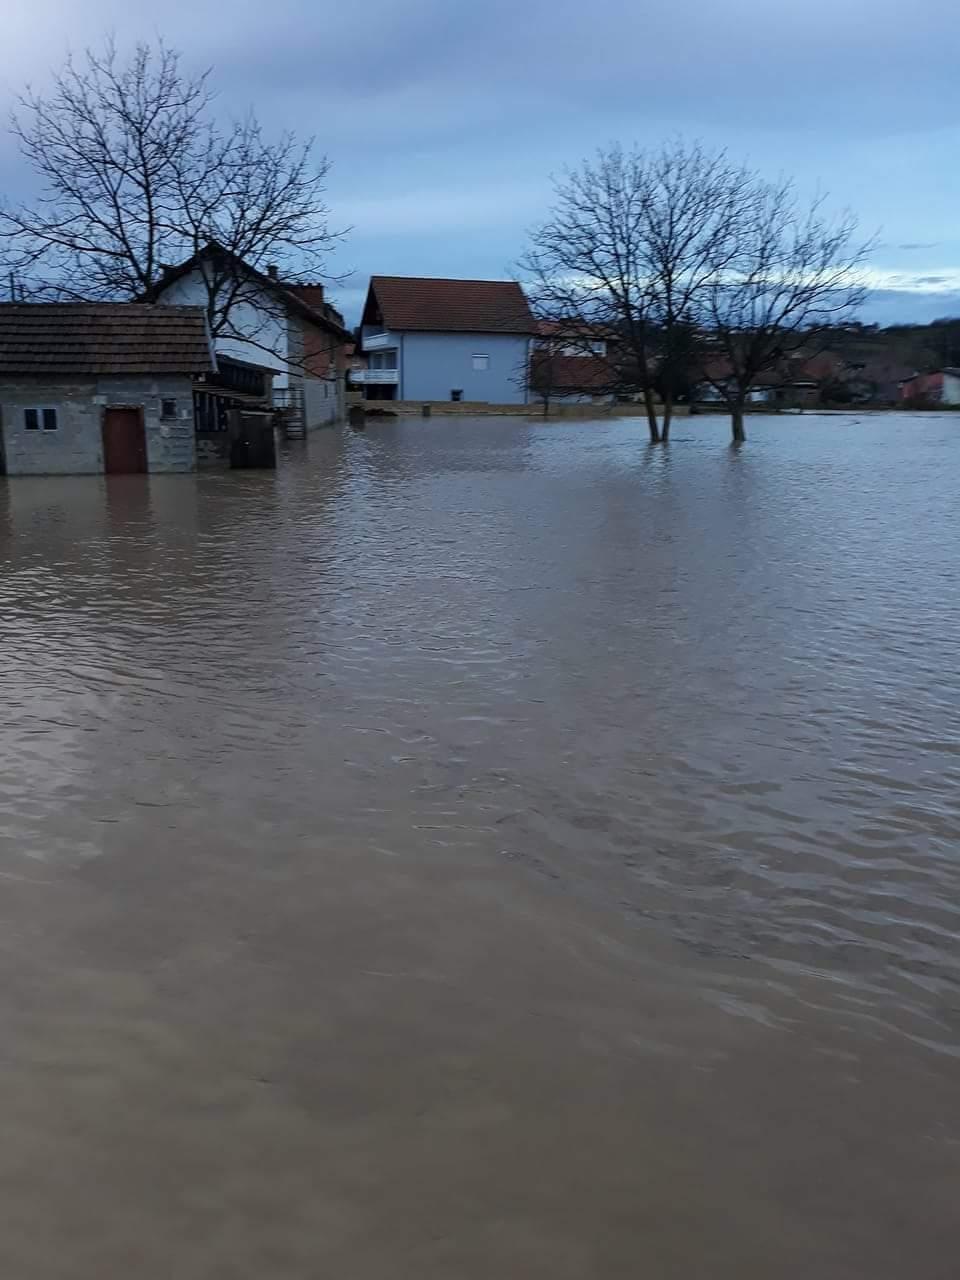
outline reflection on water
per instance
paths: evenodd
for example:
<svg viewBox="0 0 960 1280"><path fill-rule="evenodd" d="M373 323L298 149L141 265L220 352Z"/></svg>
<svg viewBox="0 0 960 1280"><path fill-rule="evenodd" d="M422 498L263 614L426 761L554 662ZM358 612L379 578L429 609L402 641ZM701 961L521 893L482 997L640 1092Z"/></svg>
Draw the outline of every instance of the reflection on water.
<svg viewBox="0 0 960 1280"><path fill-rule="evenodd" d="M201 1028L214 1027L238 1058L271 1037L263 1079L286 1074L289 1106L320 1105L312 1094L310 1054L321 1053L351 1142L368 1121L351 1075L380 1053L379 1090L449 1107L468 1151L486 1124L517 1130L489 1078L466 1112L453 1112L488 1028L493 1072L534 1070L539 1044L519 1027L567 1007L563 1044L602 1047L606 1072L623 1053L669 1065L661 1105L690 1114L729 1036L757 1036L757 1051L858 1064L895 1054L898 1072L924 1073L915 1108L960 1052L960 677L956 488L960 479L960 426L952 417L756 420L747 449L731 451L719 420L681 422L670 449L650 449L636 423L531 424L509 420L372 424L364 435L324 433L271 474L0 481L0 875L17 897L8 908L12 997L33 1009L17 1040L48 1062L77 1051L106 1097L138 1035L150 1035L161 1064L184 1068ZM411 1231L417 1274L627 1274L624 1259L639 1258L632 1222L602 1219L619 1194L608 1186L590 1229L605 1234L607 1253L490 1203L468 1259ZM792 1274L773 1243L785 1228L779 1201L766 1229L741 1199L724 1206L755 1236L751 1255L713 1229L729 1275ZM382 1113L368 1156L389 1165L386 1143L423 1169L427 1151L386 1132L396 1113ZM849 1242L806 1255L798 1243L796 1274L868 1275L841 1269ZM358 983L392 983L407 1017L327 977L345 964ZM697 1266L699 1255L679 1222L662 1223L658 1257ZM917 1247L913 1220L895 1241L880 1233L871 1276ZM108 1057L63 1024L63 1001L102 1028ZM315 988L314 1016L338 1037L307 1041L296 992ZM357 1214L363 1191L348 1168L332 1200ZM653 1024L635 1025L634 993L663 1007ZM20 1063L13 1087L33 1098L36 1061ZM605 1107L585 1113L583 1140L598 1143ZM759 1080L741 1062L733 1086L756 1099ZM936 1223L938 1170L926 1170L926 1210ZM917 1132L940 1139L944 1115L916 1117ZM228 1107L214 1077L197 1106ZM584 1080L569 1066L571 1097L583 1097ZM491 1169L516 1156L497 1144ZM598 1167L625 1167L605 1148Z"/></svg>

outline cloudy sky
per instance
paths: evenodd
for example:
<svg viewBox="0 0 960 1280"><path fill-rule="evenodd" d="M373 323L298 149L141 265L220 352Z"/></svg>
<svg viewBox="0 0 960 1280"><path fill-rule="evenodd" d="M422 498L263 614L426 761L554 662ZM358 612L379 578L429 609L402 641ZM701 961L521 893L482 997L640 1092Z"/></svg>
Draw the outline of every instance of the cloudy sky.
<svg viewBox="0 0 960 1280"><path fill-rule="evenodd" d="M826 190L833 205L855 209L865 231L878 237L870 318L884 321L960 314L960 110L953 5L944 0L594 0L363 0L256 0L163 0L2 0L4 55L0 72L0 112L6 115L24 81L39 87L68 48L81 49L112 30L121 45L161 35L198 68L211 65L225 115L253 107L266 125L314 134L333 163L328 192L336 223L353 227L330 269L354 274L336 293L352 319L370 272L504 278L523 247L525 231L550 205L550 176L612 139L648 144L678 133L721 145L772 177L791 173L805 191ZM26 176L10 139L0 134L0 190L15 198Z"/></svg>

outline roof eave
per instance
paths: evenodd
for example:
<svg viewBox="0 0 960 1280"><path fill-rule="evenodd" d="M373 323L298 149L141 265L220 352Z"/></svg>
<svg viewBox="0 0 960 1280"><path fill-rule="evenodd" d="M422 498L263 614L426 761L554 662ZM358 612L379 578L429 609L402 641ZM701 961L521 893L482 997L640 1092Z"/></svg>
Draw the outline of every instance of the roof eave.
<svg viewBox="0 0 960 1280"><path fill-rule="evenodd" d="M488 336L535 337L531 331L520 329L486 328L479 326L464 327L406 326L395 326L386 326L389 332L398 334L409 333L427 333L460 335L479 334Z"/></svg>

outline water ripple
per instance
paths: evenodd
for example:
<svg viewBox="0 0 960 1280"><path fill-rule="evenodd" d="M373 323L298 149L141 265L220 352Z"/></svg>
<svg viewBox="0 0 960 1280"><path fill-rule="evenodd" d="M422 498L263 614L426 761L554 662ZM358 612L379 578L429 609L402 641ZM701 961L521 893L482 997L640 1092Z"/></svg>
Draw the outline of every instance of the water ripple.
<svg viewBox="0 0 960 1280"><path fill-rule="evenodd" d="M960 442L953 420L925 419L923 449L913 448L896 418L862 429L839 417L759 426L746 453L729 454L709 420L691 422L670 450L649 451L630 422L548 426L506 421L391 424L358 436L327 434L275 475L12 481L0 489L0 681L5 715L0 750L0 875L30 877L39 863L70 869L215 825L220 845L263 833L265 860L277 841L353 840L397 863L436 858L542 883L544 893L572 893L680 941L692 957L749 961L764 984L802 974L823 982L820 1006L847 1022L855 994L870 1017L950 1053L960 1048L960 729L960 610L956 505ZM761 1023L783 1016L712 972L709 1000Z"/></svg>

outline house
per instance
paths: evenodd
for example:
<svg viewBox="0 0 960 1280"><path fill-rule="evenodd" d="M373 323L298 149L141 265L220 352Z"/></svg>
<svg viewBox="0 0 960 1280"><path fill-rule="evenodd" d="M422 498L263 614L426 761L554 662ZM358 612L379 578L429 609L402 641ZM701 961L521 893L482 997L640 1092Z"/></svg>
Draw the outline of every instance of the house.
<svg viewBox="0 0 960 1280"><path fill-rule="evenodd" d="M849 393L850 404L893 404L901 399L901 386L914 374L914 368L896 359L881 357L849 361L846 366L845 383Z"/></svg>
<svg viewBox="0 0 960 1280"><path fill-rule="evenodd" d="M193 471L196 463L193 379L215 376L217 368L204 311L201 307L116 303L27 304L0 303L0 468L10 475Z"/></svg>
<svg viewBox="0 0 960 1280"><path fill-rule="evenodd" d="M323 284L296 284L282 281L275 266L262 272L220 245L211 243L178 266L167 268L155 294L163 302L202 305L211 317L216 355L272 375L273 406L284 411L288 433L295 435L334 422L344 415L345 349L351 338L338 311L325 300Z"/></svg>
<svg viewBox="0 0 960 1280"><path fill-rule="evenodd" d="M578 323L552 320L540 320L532 347L530 361L530 397L548 407L552 403L569 404L611 402L617 379L615 337L608 332L598 331Z"/></svg>
<svg viewBox="0 0 960 1280"><path fill-rule="evenodd" d="M780 374L768 372L756 376L747 393L745 403L751 406L776 410L792 408L815 407L820 403L820 391L817 381L800 377L786 379ZM709 382L701 383L695 388L694 397L695 402L704 405L725 405L727 401L726 388L734 389L733 379L715 378Z"/></svg>
<svg viewBox="0 0 960 1280"><path fill-rule="evenodd" d="M352 371L352 380L362 385L367 399L433 402L452 401L512 405L527 403L527 374L530 344L537 327L520 285L514 282L375 276L371 279L361 321L361 346L369 367Z"/></svg>
<svg viewBox="0 0 960 1280"><path fill-rule="evenodd" d="M725 376L712 374L709 381L701 382L694 388L693 397L694 403L706 406L716 405L723 407L727 404L727 392L735 389L734 379ZM760 375L746 394L746 404L762 406L768 405L774 407L776 399L776 390L772 378L767 375Z"/></svg>
<svg viewBox="0 0 960 1280"><path fill-rule="evenodd" d="M821 402L822 388L837 376L838 362L826 353L808 357L801 353L782 359L777 367L756 374L746 395L746 403L759 409L768 408L772 410L817 407ZM709 360L704 368L706 380L694 387L693 402L705 405L721 405L726 403L728 389L733 392L735 385L729 361L724 356Z"/></svg>
<svg viewBox="0 0 960 1280"><path fill-rule="evenodd" d="M960 405L960 368L947 367L928 374L915 374L900 383L900 400L931 404Z"/></svg>

